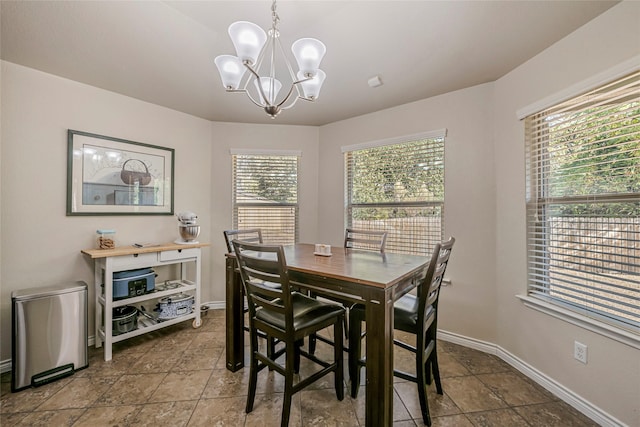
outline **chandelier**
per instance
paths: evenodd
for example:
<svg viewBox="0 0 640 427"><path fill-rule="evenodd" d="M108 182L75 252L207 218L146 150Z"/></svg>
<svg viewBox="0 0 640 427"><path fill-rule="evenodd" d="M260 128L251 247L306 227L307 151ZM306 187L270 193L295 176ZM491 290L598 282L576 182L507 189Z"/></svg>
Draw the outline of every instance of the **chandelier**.
<svg viewBox="0 0 640 427"><path fill-rule="evenodd" d="M243 21L234 22L229 27L228 32L236 50L237 56L229 55L220 55L214 59L226 91L245 93L256 106L263 108L270 117L274 118L283 110L293 107L297 100L301 99L312 102L317 99L326 74L318 68L326 50L325 46L321 41L311 38L302 38L293 43L291 49L296 60L299 71L295 74L279 39L280 34L278 29L279 17L276 11L276 0L272 4L272 25L267 33L254 23ZM276 78L276 57L279 52L288 68L291 84L285 96L277 98L283 83Z"/></svg>

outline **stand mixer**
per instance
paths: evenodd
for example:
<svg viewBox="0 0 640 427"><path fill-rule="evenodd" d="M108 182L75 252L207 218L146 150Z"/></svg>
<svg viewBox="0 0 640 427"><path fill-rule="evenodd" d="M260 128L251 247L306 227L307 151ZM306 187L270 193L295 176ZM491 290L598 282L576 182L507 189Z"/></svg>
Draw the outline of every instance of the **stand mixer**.
<svg viewBox="0 0 640 427"><path fill-rule="evenodd" d="M198 243L195 239L197 238L200 232L200 225L196 224L197 215L195 213L186 211L188 212L182 212L177 215L178 219L180 223L179 227L179 231L181 238L174 241L179 244L191 244Z"/></svg>

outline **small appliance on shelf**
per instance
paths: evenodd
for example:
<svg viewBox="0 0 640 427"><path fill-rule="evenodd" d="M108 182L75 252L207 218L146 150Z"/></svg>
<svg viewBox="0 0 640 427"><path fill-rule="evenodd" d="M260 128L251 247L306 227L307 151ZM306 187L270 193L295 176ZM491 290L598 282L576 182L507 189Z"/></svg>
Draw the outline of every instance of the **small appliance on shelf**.
<svg viewBox="0 0 640 427"><path fill-rule="evenodd" d="M200 225L196 225L197 216L195 213L186 211L188 212L182 212L178 214L179 227L180 239L175 240L175 243L180 244L191 244L198 243L196 240L200 232Z"/></svg>

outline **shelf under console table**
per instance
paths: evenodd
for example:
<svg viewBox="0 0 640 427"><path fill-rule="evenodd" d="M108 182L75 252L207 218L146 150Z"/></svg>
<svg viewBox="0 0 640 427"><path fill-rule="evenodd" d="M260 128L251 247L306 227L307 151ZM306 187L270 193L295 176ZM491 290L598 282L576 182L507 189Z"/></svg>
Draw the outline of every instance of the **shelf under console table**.
<svg viewBox="0 0 640 427"><path fill-rule="evenodd" d="M201 326L200 312L201 296L201 248L210 245L205 243L180 244L174 243L167 243L147 247L125 246L108 249L87 249L80 251L94 260L95 322L95 347L98 348L104 345L104 360L109 361L112 357L112 344L118 342L191 319L194 329ZM192 312L169 319L158 321L139 321L137 329L113 336L113 308L145 302L183 293L193 294L194 300ZM113 273L124 271L169 265L180 264L180 278L169 281L176 285L169 290L158 286L156 290L141 295L113 300ZM191 263L195 263L191 273L192 277L188 277L187 267Z"/></svg>

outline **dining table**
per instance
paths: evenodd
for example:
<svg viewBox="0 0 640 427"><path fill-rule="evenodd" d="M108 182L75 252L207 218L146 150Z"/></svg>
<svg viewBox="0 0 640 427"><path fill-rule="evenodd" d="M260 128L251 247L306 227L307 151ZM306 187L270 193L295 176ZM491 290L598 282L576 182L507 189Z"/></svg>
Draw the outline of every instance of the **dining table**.
<svg viewBox="0 0 640 427"><path fill-rule="evenodd" d="M315 254L315 244L298 243L283 246L290 280L302 289L327 298L364 304L366 321L366 381L365 426L391 426L393 422L393 340L394 323L393 307L396 300L414 288L425 277L428 264L427 256L379 252L338 247L332 247L330 254ZM241 280L234 254L230 253L226 255L226 367L232 372L244 367L244 297Z"/></svg>

